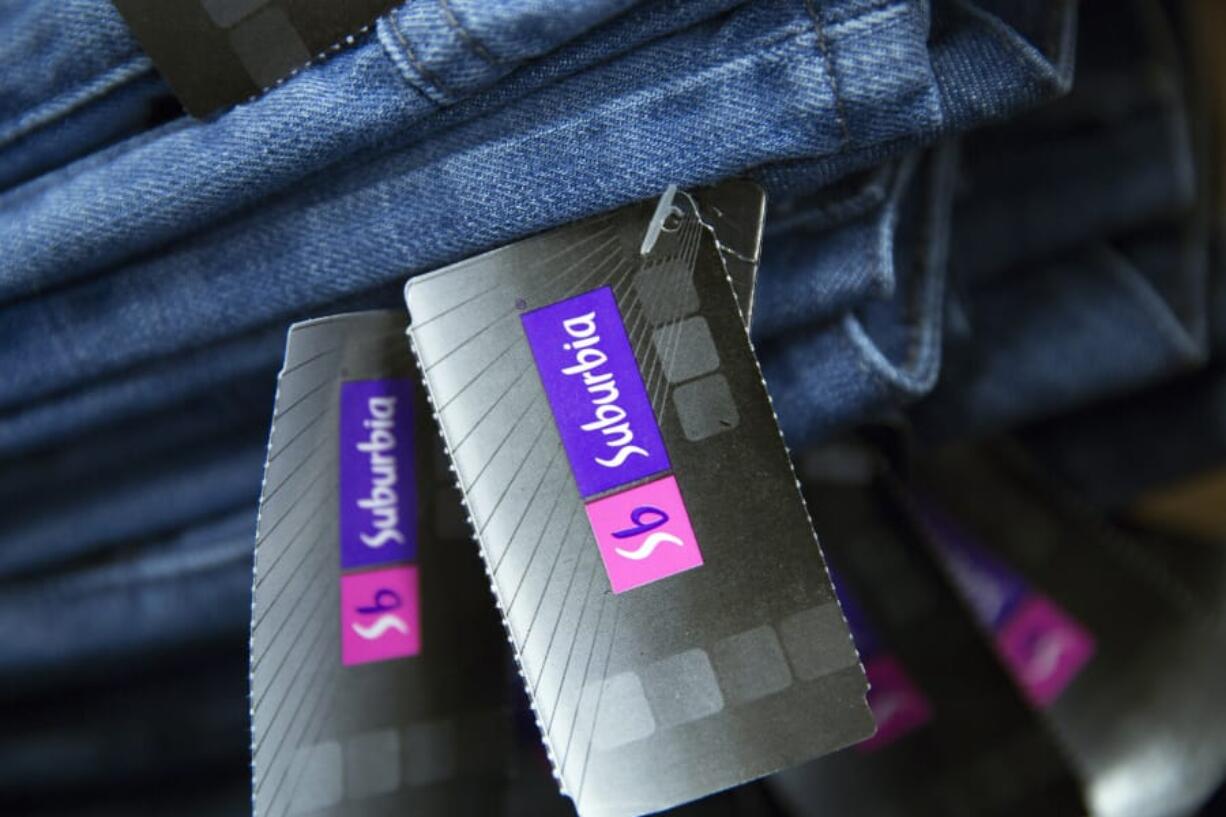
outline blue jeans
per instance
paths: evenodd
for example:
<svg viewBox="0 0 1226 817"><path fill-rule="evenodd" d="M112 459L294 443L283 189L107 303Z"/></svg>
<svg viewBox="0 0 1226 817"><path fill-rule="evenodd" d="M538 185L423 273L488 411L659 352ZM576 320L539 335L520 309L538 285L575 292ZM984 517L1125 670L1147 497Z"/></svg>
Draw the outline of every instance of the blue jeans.
<svg viewBox="0 0 1226 817"><path fill-rule="evenodd" d="M127 27L110 4L87 0L46 3L21 0L6 3L0 22L0 112L0 189L23 182L115 141L139 132L154 118L156 101L167 93L151 63L127 31Z"/></svg>
<svg viewBox="0 0 1226 817"><path fill-rule="evenodd" d="M0 597L0 634L5 648L0 652L0 696L6 698L43 692L55 687L104 679L155 666L176 650L187 651L220 641L242 639L249 625L252 547L255 525L254 505L245 505L242 509L130 548L99 563L64 569L56 574L7 583Z"/></svg>
<svg viewBox="0 0 1226 817"><path fill-rule="evenodd" d="M634 14L652 21L662 16L654 3L633 10L482 93L437 112L427 105L412 128L379 105L422 107L421 91L400 73L407 55L388 17L379 25L379 36L297 77L275 92L207 123L175 123L63 168L0 196L0 294L46 293L0 307L0 364L9 375L0 386L0 407L24 404L300 314L326 310L336 300L529 233L656 193L669 180L689 186L744 172L756 172L777 196L833 179L1057 92L1068 83L1070 4L1045 2L1010 22L962 2L924 3L829 2L819 6L781 0L748 5L673 33L630 25ZM331 127L351 127L362 115L395 122L394 136L365 121L356 127L369 146L335 135ZM636 43L630 33L655 35Z"/></svg>
<svg viewBox="0 0 1226 817"><path fill-rule="evenodd" d="M0 293L0 454L31 462L80 435L148 436L146 466L123 469L123 446L92 445L42 468L33 484L8 483L14 498L45 494L0 519L0 570L25 575L0 592L0 677L63 684L116 671L125 662L213 639L242 638L249 609L249 555L263 444L242 435L269 416L267 397L287 321L359 304L395 304L393 290L406 277L543 229L656 194L667 184L697 185L744 173L758 178L790 222L771 236L755 329L782 423L797 446L931 387L936 371L955 150L927 147L973 126L1003 118L1067 89L1071 69L1073 4L1064 0L824 0L674 2L415 0L380 20L372 34L260 98L204 122L180 119L142 131L133 114L94 143L89 120L129 94L148 107L163 91L104 0L77 0L58 13L33 0L16 0L56 45L44 53L30 44L0 82L27 89L0 113L0 169ZM54 484L96 462L91 485L65 499L33 486ZM39 176L22 182L27 152L42 150ZM88 52L97 63L78 64L74 51Z"/></svg>
<svg viewBox="0 0 1226 817"><path fill-rule="evenodd" d="M1214 269L1207 255L1210 196L1199 189L1192 131L1203 112L1188 107L1185 70L1153 19L1099 6L1085 9L1076 85L1071 96L1010 126L969 136L964 142L964 195L955 207L943 370L936 391L914 408L915 424L929 439L992 433L1146 387L1202 365L1208 356L1209 286Z"/></svg>

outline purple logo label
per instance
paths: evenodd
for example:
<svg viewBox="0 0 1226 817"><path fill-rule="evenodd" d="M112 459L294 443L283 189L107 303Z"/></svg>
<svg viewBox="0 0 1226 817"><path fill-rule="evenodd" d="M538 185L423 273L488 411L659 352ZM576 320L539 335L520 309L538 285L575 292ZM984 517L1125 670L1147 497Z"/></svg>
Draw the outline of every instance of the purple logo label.
<svg viewBox="0 0 1226 817"><path fill-rule="evenodd" d="M667 470L671 465L611 288L605 287L521 315L521 320L581 495L586 498Z"/></svg>
<svg viewBox="0 0 1226 817"><path fill-rule="evenodd" d="M945 529L943 537L933 537L934 544L977 618L992 628L998 628L1009 618L1022 599L1027 595L1029 588L1019 577L990 555L973 547L951 529Z"/></svg>
<svg viewBox="0 0 1226 817"><path fill-rule="evenodd" d="M339 520L342 568L347 569L414 559L416 555L417 503L414 469L412 383L405 378L342 382L340 404L340 509Z"/></svg>

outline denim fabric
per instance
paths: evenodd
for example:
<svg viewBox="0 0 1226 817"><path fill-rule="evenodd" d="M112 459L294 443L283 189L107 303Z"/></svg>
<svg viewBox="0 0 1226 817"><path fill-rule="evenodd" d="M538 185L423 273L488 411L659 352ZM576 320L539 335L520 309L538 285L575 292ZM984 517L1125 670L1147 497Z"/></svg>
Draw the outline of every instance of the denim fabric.
<svg viewBox="0 0 1226 817"><path fill-rule="evenodd" d="M74 390L55 394L44 400L27 402L8 411L0 411L0 456L14 456L50 445L61 445L73 435L91 432L101 425L151 413L191 401L193 411L232 415L244 412L265 422L272 409L271 394L284 351L286 328L279 323L166 357L112 376L90 380ZM403 303L400 287L394 285L333 302L330 308L336 312L395 307Z"/></svg>
<svg viewBox="0 0 1226 817"><path fill-rule="evenodd" d="M946 366L934 395L915 407L914 418L926 437L937 439L992 432L1152 384L1204 362L1203 314L1183 314L1151 284L1133 248L1103 243L1070 257L1029 269L1024 280L985 289L956 304L947 337ZM1204 265L1203 248L1177 246L1157 250L1184 250L1192 257L1170 259L1172 270L1185 266L1199 276Z"/></svg>
<svg viewBox="0 0 1226 817"><path fill-rule="evenodd" d="M171 116L178 108L178 103L171 98L161 79L150 71L131 78L66 114L46 122L0 145L0 190L16 185L141 131L158 120Z"/></svg>
<svg viewBox="0 0 1226 817"><path fill-rule="evenodd" d="M0 16L0 67L0 121L0 444L0 577L0 695L20 701L170 664L214 643L241 644L248 625L252 535L271 390L288 321L368 303L396 303L386 295L408 276L546 228L656 194L667 184L697 185L744 173L765 183L773 202L754 329L779 416L791 442L802 444L929 392L938 370L956 149L926 147L978 124L997 121L1067 90L1071 76L1074 5L1068 0L582 0L411 0L349 48L302 71L264 96L203 122L183 118L151 128L164 88L105 0L0 0L20 14ZM249 801L220 785L216 801L177 773L192 762L225 764L232 729L233 677L167 680L143 701L153 711L172 688L198 691L199 711L128 718L132 699L113 698L115 711L30 742L35 725L0 739L0 758L50 813L245 813ZM154 775L159 769L182 791L128 802L129 791L55 794L61 783ZM174 728L196 742L163 752L150 750ZM1171 192L1156 191L1152 210L1180 193L1177 178ZM1137 128L1135 148L1143 150L1154 129Z"/></svg>
<svg viewBox="0 0 1226 817"><path fill-rule="evenodd" d="M80 489L95 485L112 485L114 480L156 463L171 464L177 457L212 448L221 440L258 440L266 436L275 386L275 374L229 384L217 392L176 405L163 412L149 412L74 435L61 445L6 460L6 467L0 470L0 506L28 508L48 495L57 497L59 503L78 499Z"/></svg>
<svg viewBox="0 0 1226 817"><path fill-rule="evenodd" d="M0 133L0 190L141 129L149 119L153 102L167 91L112 4L93 0L67 0L50 4L36 0L4 0L0 5Z"/></svg>
<svg viewBox="0 0 1226 817"><path fill-rule="evenodd" d="M249 749L248 716L241 702L247 694L248 673L244 649L197 650L179 663L152 673L73 688L71 696L49 695L1 709L6 729L0 739L0 792L44 796L96 786L146 786L166 777L216 771L218 766L245 765Z"/></svg>
<svg viewBox="0 0 1226 817"><path fill-rule="evenodd" d="M756 334L760 340L829 321L868 299L892 297L895 288L894 255L898 214L904 195L909 192L919 157L913 154L900 162L889 163L865 178L855 176L856 186L797 200L786 201L770 210L764 242L760 279L755 298Z"/></svg>
<svg viewBox="0 0 1226 817"><path fill-rule="evenodd" d="M626 0L552 0L498 4L496 14L478 0L410 2L380 21L377 35L296 76L269 94L206 123L179 122L150 137L122 145L80 167L70 166L0 200L0 299L45 288L67 278L87 275L191 233L327 168L365 150L389 151L421 137L420 123L441 104L452 104L626 7ZM614 24L608 38L557 55L554 74L564 75L631 48L645 40L719 12L733 0L716 3L689 3L670 15L643 9L636 19ZM523 42L488 27L510 25ZM109 0L81 0L109 7Z"/></svg>
<svg viewBox="0 0 1226 817"><path fill-rule="evenodd" d="M1197 193L1184 70L1171 46L1172 31L1153 3L1140 3L1121 11L1096 4L1083 9L1075 88L1070 96L1006 127L988 130L965 141L964 158L967 193L959 203L952 260L958 279L969 284L1010 273L1023 263L1074 250L1100 238L1187 211Z"/></svg>
<svg viewBox="0 0 1226 817"><path fill-rule="evenodd" d="M977 136L965 143L965 176L974 190L957 205L957 234L951 263L962 281L976 283L1009 274L1024 263L1076 249L1090 241L1187 210L1195 195L1192 161L1179 89L1169 78L1155 89L1146 87L1152 79L1124 76L1095 77L1079 75L1075 94L1028 121ZM1098 104L1103 107L1090 112L1084 108Z"/></svg>
<svg viewBox="0 0 1226 817"><path fill-rule="evenodd" d="M173 531L214 514L240 507L252 508L259 495L261 469L265 454L265 433L240 438L218 441L195 451L170 451L148 463L135 463L120 473L104 479L93 473L55 485L53 490L22 503L20 513L0 523L0 577L61 564L87 553L160 532Z"/></svg>
<svg viewBox="0 0 1226 817"><path fill-rule="evenodd" d="M1109 511L1121 511L1143 493L1226 463L1226 366L1216 363L1206 370L1140 394L1086 408L1071 415L1052 418L1024 430L1020 437L1031 453L1058 479L1094 505Z"/></svg>
<svg viewBox="0 0 1226 817"><path fill-rule="evenodd" d="M1054 476L1084 499L1105 510L1120 511L1144 492L1158 489L1226 462L1226 364L1222 357L1226 352L1226 263L1220 253L1214 253L1210 269L1210 292L1208 298L1210 363L1204 370L1113 401L1093 404L1078 411L1033 424L1021 431L1018 437L1032 455Z"/></svg>
<svg viewBox="0 0 1226 817"><path fill-rule="evenodd" d="M75 684L114 676L127 669L152 667L168 656L212 641L241 639L249 626L252 546L256 511L251 504L227 516L133 548L111 560L62 571L50 576L5 583L0 598L0 679L0 695L8 699L67 683Z"/></svg>
<svg viewBox="0 0 1226 817"><path fill-rule="evenodd" d="M878 282L884 297L868 298L844 313L760 345L759 353L780 424L791 445L803 445L829 436L845 427L928 393L935 382L941 357L940 339L949 219L957 152L947 146L926 158L921 169L902 167L893 193L887 197L867 229L860 218L836 230L835 246L845 234L869 244L868 252L851 262L837 255L817 259L835 262L809 269L810 281L850 279L861 284ZM764 300L756 319L758 328L772 325L771 300ZM804 299L812 310L821 308L821 297Z"/></svg>
<svg viewBox="0 0 1226 817"><path fill-rule="evenodd" d="M0 60L6 69L0 73L0 143L5 143L63 115L89 100L136 76L148 73L153 69L113 5L95 0L65 0L51 4L33 0L4 0L0 5Z"/></svg>
<svg viewBox="0 0 1226 817"><path fill-rule="evenodd" d="M937 390L912 412L923 435L935 439L989 433L1153 384L1202 364L1207 356L1207 198L1198 194L1183 75L1154 17L1125 15L1120 26L1116 10L1099 8L1087 16L1081 63L1088 63L1088 81L1067 100L1010 129L968 138L967 196L955 213L952 284L945 339L945 364Z"/></svg>
<svg viewBox="0 0 1226 817"><path fill-rule="evenodd" d="M0 404L9 406L257 326L504 241L656 192L667 180L694 185L781 160L824 157L831 173L845 174L873 150L891 153L1059 90L1067 80L1066 34L1072 6L1050 3L1020 17L1021 30L964 3L941 4L930 21L920 3L867 4L842 1L815 8L801 2L762 2L654 42L540 89L477 120L462 122L421 144L356 161L256 211L151 257L116 267L95 279L6 307L0 314L0 364L11 374L0 388ZM43 179L0 200L0 277L16 292L46 285L49 276L92 270L163 231L138 215L166 182L131 183L136 168L106 161L83 178ZM171 128L172 134L218 135L246 115L245 144L295 141L278 135L290 115L296 139L316 139L291 116L320 115L320 94L349 86L336 75L382 55L361 47L331 60L260 100L198 128ZM223 178L213 155L184 146L176 165L186 178ZM179 229L185 223L170 202L149 217ZM112 189L141 198L126 210L107 194ZM175 200L196 213L209 210L179 190ZM1039 20L1052 53L1028 39ZM363 106L376 110L379 97L363 88ZM30 363L35 341L41 349L37 366ZM263 170L275 164L276 155L260 159ZM46 348L50 334L63 342Z"/></svg>
<svg viewBox="0 0 1226 817"><path fill-rule="evenodd" d="M280 329L241 338L169 360L59 396L43 402L34 403L0 415L0 456L15 457L46 446L63 445L75 435L92 432L115 421L164 409L188 399L195 400L189 410L202 413L245 413L252 417L271 404L271 395L278 364L284 351L284 331Z"/></svg>
<svg viewBox="0 0 1226 817"><path fill-rule="evenodd" d="M33 798L19 798L11 806L9 812L36 817L167 817L241 817L250 813L250 763L223 769L211 769L191 777L169 777L158 783L137 788L123 787L63 793L52 796L41 794ZM10 806L4 800L0 800L0 807Z"/></svg>

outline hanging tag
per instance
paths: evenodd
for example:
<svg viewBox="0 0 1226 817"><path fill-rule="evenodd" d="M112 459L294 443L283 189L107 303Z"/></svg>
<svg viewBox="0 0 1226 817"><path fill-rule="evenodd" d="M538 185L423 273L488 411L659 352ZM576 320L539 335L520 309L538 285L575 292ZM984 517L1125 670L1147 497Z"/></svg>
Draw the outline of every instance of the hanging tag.
<svg viewBox="0 0 1226 817"><path fill-rule="evenodd" d="M845 746L872 734L865 680L832 588L744 326L764 203L761 190L744 182L708 191L676 191L662 218L659 201L650 201L519 242L408 282L410 333L556 775L583 816L644 814L677 805ZM740 302L732 284L734 273L750 279Z"/></svg>
<svg viewBox="0 0 1226 817"><path fill-rule="evenodd" d="M401 0L112 0L188 112L199 118L262 93L314 60L349 43Z"/></svg>
<svg viewBox="0 0 1226 817"><path fill-rule="evenodd" d="M419 815L491 814L503 807L509 747L505 645L478 558L474 553L430 413L403 340L405 317L397 312L365 312L325 318L292 326L280 378L260 508L254 577L251 683L254 806L260 817L306 813L339 817L395 812Z"/></svg>

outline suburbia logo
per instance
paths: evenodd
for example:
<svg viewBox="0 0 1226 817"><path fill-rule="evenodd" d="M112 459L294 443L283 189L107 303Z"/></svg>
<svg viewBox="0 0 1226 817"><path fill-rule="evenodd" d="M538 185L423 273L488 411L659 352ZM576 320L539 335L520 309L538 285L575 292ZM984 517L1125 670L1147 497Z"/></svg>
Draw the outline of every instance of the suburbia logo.
<svg viewBox="0 0 1226 817"><path fill-rule="evenodd" d="M575 364L561 370L567 376L581 377L591 402L593 418L580 426L581 431L603 435L605 445L614 452L608 458L594 457L595 463L605 468L618 468L632 456L649 457L649 452L634 442L635 436L626 412L617 402L620 396L614 370L603 370L609 358L599 347L601 339L597 333L596 313L592 311L578 317L563 320L564 331L575 340L563 344L563 348L575 354Z"/></svg>
<svg viewBox="0 0 1226 817"><path fill-rule="evenodd" d="M369 455L370 489L368 495L357 501L357 507L370 513L371 531L359 531L359 540L368 547L379 548L391 543L404 546L406 540L403 532L399 529L398 472L397 441L395 425L398 398L393 396L370 397L366 404L370 416L362 422L370 436L356 446L359 451Z"/></svg>
<svg viewBox="0 0 1226 817"><path fill-rule="evenodd" d="M340 422L340 516L342 660L346 666L415 655L421 650L417 565L404 563L417 558L417 501L414 468L412 383L406 379L376 379L341 383Z"/></svg>
<svg viewBox="0 0 1226 817"><path fill-rule="evenodd" d="M342 386L341 409L341 505L340 514L342 567L349 568L412 558L416 555L415 527L416 499L412 470L412 391L409 381L401 379L346 381Z"/></svg>
<svg viewBox="0 0 1226 817"><path fill-rule="evenodd" d="M619 593L701 565L702 557L674 476L667 475L671 465L637 362L611 288L607 286L521 315L521 320L614 592Z"/></svg>

